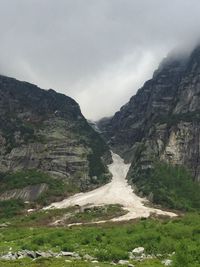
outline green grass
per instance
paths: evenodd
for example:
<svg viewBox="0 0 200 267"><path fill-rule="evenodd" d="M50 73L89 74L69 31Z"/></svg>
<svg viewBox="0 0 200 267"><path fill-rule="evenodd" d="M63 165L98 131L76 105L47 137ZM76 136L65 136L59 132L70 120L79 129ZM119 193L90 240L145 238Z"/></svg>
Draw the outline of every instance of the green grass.
<svg viewBox="0 0 200 267"><path fill-rule="evenodd" d="M18 226L6 228L0 230L0 252L7 252L11 246L14 251L25 249L46 251L50 249L54 251L58 251L62 250L69 251L75 251L82 255L89 254L97 258L101 262L117 261L120 259L127 259L129 251L139 246L143 246L148 254L156 254L160 253L164 255L163 258L166 258L168 253L176 252L174 259L175 267L181 267L180 262L184 262L184 266L194 267L195 266L200 266L200 256L199 252L200 244L200 214L196 213L191 213L182 218L157 220L159 219L142 219L137 221L117 224L111 223L101 225L89 226L79 226L67 228L31 227L22 227ZM143 263L137 266L162 266L158 264L156 265Z"/></svg>
<svg viewBox="0 0 200 267"><path fill-rule="evenodd" d="M28 259L15 261L14 262L10 261L0 261L0 266L3 267L17 267L21 266L28 267L26 266L33 267L97 267L95 266L102 267L110 267L114 265L110 263L94 263L81 261L77 261L67 262L65 258L59 259L53 259L49 258L51 259L38 259L34 261ZM163 263L162 265L159 260L149 260L149 261L137 263L134 263L136 267L163 267ZM118 267L123 265L116 264L116 266Z"/></svg>
<svg viewBox="0 0 200 267"><path fill-rule="evenodd" d="M14 200L0 201L0 218L11 218L17 215L21 214L25 207L25 206L24 202L19 199L18 200Z"/></svg>
<svg viewBox="0 0 200 267"><path fill-rule="evenodd" d="M112 219L112 218L121 216L127 213L127 211L123 210L120 205L105 205L107 206L99 207L95 207L91 209L89 209L83 212L76 213L74 216L75 217L70 218L70 223L76 223L83 222L81 223L93 222Z"/></svg>
<svg viewBox="0 0 200 267"><path fill-rule="evenodd" d="M29 185L34 185L44 183L46 183L53 187L53 184L57 182L58 181L54 179L47 174L44 173L40 171L34 170L28 170L24 171L19 171L14 173L10 173L6 174L2 173L0 177L0 184L1 184L0 188L0 192L4 192L8 190L16 189L17 188L21 188L25 187ZM56 183L56 187L58 186Z"/></svg>
<svg viewBox="0 0 200 267"><path fill-rule="evenodd" d="M109 263L96 263L96 264L88 262L80 261L76 261L68 262L64 261L67 259L57 259L53 258L55 259L38 259L34 261L30 260L21 260L12 262L4 261L0 261L0 266L3 267L18 267L20 266L25 267L29 266L30 267L93 267L97 266L102 267L107 267L114 266ZM115 265L118 266L122 266L120 265Z"/></svg>
<svg viewBox="0 0 200 267"><path fill-rule="evenodd" d="M34 170L26 170L24 171L20 171L13 173L6 173L8 174L2 173L0 175L0 193L2 193L9 190L23 188L30 185L35 185L44 183L48 185L48 189L47 191L42 193L42 195L35 202L42 205L46 205L54 201L59 200L64 197L66 197L77 192L78 192L78 190L76 186L65 182L60 179L55 179L50 176L47 174L40 171ZM3 201L2 204L3 206Z"/></svg>
<svg viewBox="0 0 200 267"><path fill-rule="evenodd" d="M180 166L175 166L162 162L155 162L152 169L144 171L133 172L132 177L133 181L137 186L140 192L141 191L147 196L151 195L151 199L154 203L159 204L165 207L185 211L200 210L200 183L194 182L190 173L184 167Z"/></svg>

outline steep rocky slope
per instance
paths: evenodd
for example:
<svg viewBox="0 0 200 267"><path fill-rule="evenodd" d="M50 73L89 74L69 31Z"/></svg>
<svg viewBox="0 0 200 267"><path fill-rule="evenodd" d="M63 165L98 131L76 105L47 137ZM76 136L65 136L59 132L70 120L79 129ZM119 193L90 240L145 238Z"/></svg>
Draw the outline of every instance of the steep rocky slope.
<svg viewBox="0 0 200 267"><path fill-rule="evenodd" d="M6 183L3 174L23 172L23 177L26 170L30 169L46 173L55 179L59 179L79 191L95 188L109 180L109 175L105 162L109 160L110 156L108 147L95 131L91 128L83 116L77 103L69 97L58 93L51 89L47 91L41 89L34 85L3 76L0 76L0 169L1 175L0 184L4 179L4 184ZM33 195L30 186L27 181L28 191L27 195L24 189L13 191L13 184L11 191L2 195L3 199L16 195L16 196L31 195L31 199L48 188L41 182L41 186L32 186Z"/></svg>
<svg viewBox="0 0 200 267"><path fill-rule="evenodd" d="M137 94L131 98L129 102L125 105L111 118L105 118L97 123L104 136L115 151L122 155L127 161L132 163L129 175L130 182L136 182L147 174L149 170L153 168L153 161L158 160L163 161L173 165L183 165L189 169L193 177L196 181L200 181L200 80L200 45L189 56L177 55L171 55L163 60L158 69L155 71L152 79L146 82L142 88L138 90Z"/></svg>

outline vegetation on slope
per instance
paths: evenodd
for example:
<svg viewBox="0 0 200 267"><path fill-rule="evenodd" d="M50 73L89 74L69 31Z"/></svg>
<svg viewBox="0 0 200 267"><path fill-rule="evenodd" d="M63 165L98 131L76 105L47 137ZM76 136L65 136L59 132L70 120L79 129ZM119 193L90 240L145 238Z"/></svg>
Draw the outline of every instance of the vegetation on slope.
<svg viewBox="0 0 200 267"><path fill-rule="evenodd" d="M136 184L137 188L147 196L149 196L154 203L159 204L163 206L168 208L181 210L185 211L194 210L200 210L200 184L194 182L190 173L182 166L175 166L162 162L154 162L153 168L133 174L133 182Z"/></svg>
<svg viewBox="0 0 200 267"><path fill-rule="evenodd" d="M89 175L91 178L91 182L94 184L103 184L109 181L110 177L109 170L108 172L107 164L112 162L111 156L108 145L105 142L99 134L99 133L95 132L93 128L89 125L87 121L82 121L77 128L76 127L75 133L80 139L80 141L91 149L90 153L89 153L87 158L89 162Z"/></svg>
<svg viewBox="0 0 200 267"><path fill-rule="evenodd" d="M25 205L23 201L19 199L14 199L12 200L0 201L0 218L9 218L13 217L22 213L25 208Z"/></svg>
<svg viewBox="0 0 200 267"><path fill-rule="evenodd" d="M196 111L184 113L174 114L172 114L164 116L158 116L158 119L157 117L156 122L159 122L160 124L167 123L168 127L171 127L178 124L178 123L182 121L185 122L200 122L200 110L196 110Z"/></svg>
<svg viewBox="0 0 200 267"><path fill-rule="evenodd" d="M23 170L25 171L20 171L13 173L6 173L8 174L2 173L0 175L0 194L7 191L15 189L19 189L23 188L27 186L42 184L46 184L49 186L48 187L47 191L43 192L40 196L36 201L37 204L46 205L53 201L69 196L69 195L77 192L78 190L75 185L73 185L69 183L67 183L60 179L55 179L50 176L47 174L40 171L34 170ZM10 203L8 202L2 201L0 202L2 206L6 203ZM13 200L12 203L16 202L16 206L19 200ZM17 205L16 207L18 210Z"/></svg>

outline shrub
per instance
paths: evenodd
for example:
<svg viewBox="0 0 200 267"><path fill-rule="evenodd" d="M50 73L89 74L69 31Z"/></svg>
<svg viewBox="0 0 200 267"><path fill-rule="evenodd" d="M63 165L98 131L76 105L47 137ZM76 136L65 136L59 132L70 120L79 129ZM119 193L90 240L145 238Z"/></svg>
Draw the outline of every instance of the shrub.
<svg viewBox="0 0 200 267"><path fill-rule="evenodd" d="M19 199L15 199L17 200L12 200L0 201L0 217L3 218L9 218L18 215L22 213L24 208L25 208L25 205L23 201Z"/></svg>
<svg viewBox="0 0 200 267"><path fill-rule="evenodd" d="M162 162L155 162L152 169L142 173L142 175L138 174L136 175L141 177L137 179L134 172L133 174L133 178L139 190L141 190L144 194L148 196L149 194L153 195L153 203L160 204L168 208L183 210L183 211L200 210L200 185L196 182L194 182L192 177L188 170L181 166L175 166Z"/></svg>

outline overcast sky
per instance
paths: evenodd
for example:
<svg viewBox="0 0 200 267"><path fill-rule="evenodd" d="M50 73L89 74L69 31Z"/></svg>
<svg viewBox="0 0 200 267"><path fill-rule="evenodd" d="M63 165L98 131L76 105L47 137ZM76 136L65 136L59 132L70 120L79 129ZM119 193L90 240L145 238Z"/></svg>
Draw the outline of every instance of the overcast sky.
<svg viewBox="0 0 200 267"><path fill-rule="evenodd" d="M32 82L43 88L52 88L74 98L78 101L85 116L90 119L96 119L113 114L134 95L139 87L143 84L145 80L151 78L153 71L158 65L159 61L171 50L175 47L192 45L200 38L200 0L170 0L166 1L160 0L0 0L0 73L5 75Z"/></svg>

